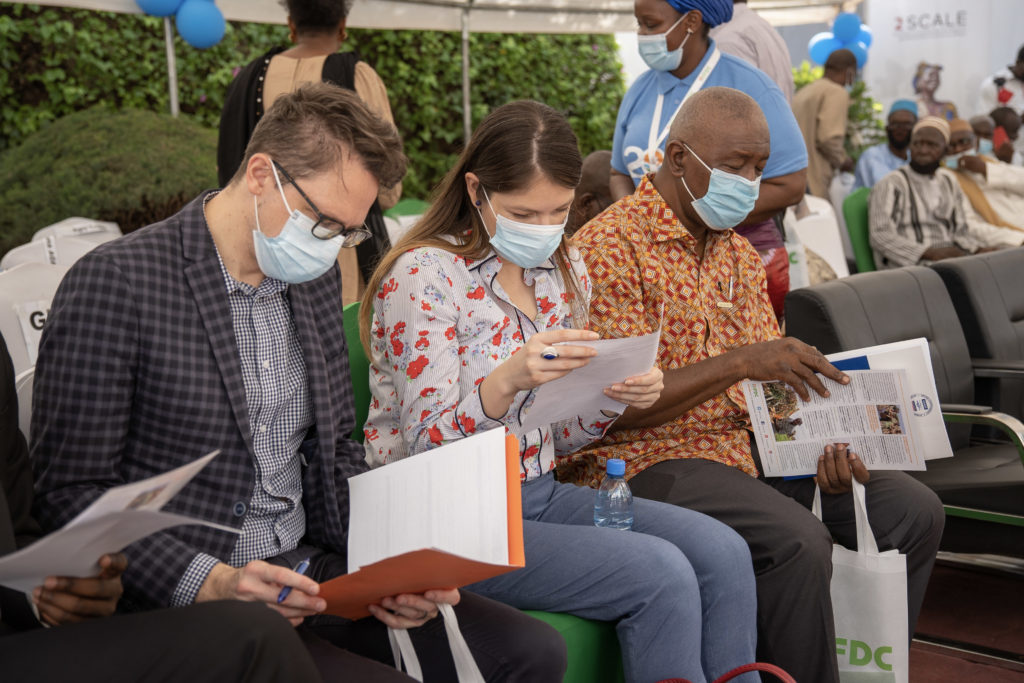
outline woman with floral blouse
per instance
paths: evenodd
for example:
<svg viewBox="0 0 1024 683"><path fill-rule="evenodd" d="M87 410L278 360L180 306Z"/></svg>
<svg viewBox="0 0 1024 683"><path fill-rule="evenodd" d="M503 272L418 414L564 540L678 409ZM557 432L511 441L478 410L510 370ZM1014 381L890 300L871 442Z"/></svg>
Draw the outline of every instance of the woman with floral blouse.
<svg viewBox="0 0 1024 683"><path fill-rule="evenodd" d="M583 262L562 234L582 168L576 139L566 120L549 106L522 100L497 108L481 123L421 221L383 258L368 286L361 310L363 344L370 352L372 401L365 431L368 462L378 467L481 431L502 427L517 433L537 387L585 365L596 351L570 342L596 339L598 335L585 329L590 287ZM735 666L754 661L756 608L751 560L744 541L728 527L700 513L637 498L633 533L593 526L594 491L554 481L554 461L601 437L618 415L604 412L573 418L521 435L521 471L526 567L467 587L471 591L518 607L571 613L590 619L616 620L627 681L652 681L681 676L696 682L714 679ZM607 395L636 408L650 406L662 392L662 372L656 368L606 389ZM556 358L548 347L558 342Z"/></svg>

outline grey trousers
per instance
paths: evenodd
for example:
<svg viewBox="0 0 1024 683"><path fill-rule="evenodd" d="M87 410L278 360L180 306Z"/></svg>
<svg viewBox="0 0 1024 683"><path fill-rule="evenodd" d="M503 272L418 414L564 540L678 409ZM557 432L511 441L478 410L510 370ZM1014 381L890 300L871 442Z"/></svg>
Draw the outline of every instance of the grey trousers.
<svg viewBox="0 0 1024 683"><path fill-rule="evenodd" d="M695 458L660 462L629 480L635 496L667 502L701 512L729 525L747 541L754 565L758 604L758 658L785 668L800 683L827 683L838 681L834 626L829 587L833 539L850 549L856 546L856 529L851 495L822 495L824 525L809 512L815 486L813 480L756 479L737 469L715 462ZM909 628L913 633L942 534L945 515L939 499L929 488L903 473L875 471L866 487L868 518L881 551L897 548L907 556Z"/></svg>

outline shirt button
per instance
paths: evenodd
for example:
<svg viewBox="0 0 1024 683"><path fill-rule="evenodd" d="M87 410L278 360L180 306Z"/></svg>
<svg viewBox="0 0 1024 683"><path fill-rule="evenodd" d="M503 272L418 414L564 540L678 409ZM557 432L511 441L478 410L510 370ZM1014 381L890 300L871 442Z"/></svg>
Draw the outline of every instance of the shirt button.
<svg viewBox="0 0 1024 683"><path fill-rule="evenodd" d="M262 367L265 369L269 369L270 365L270 361L268 360L264 360L262 363Z"/></svg>
<svg viewBox="0 0 1024 683"><path fill-rule="evenodd" d="M233 512L236 517L240 517L244 516L247 510L247 507L245 503L241 501L239 501L234 504L233 508Z"/></svg>
<svg viewBox="0 0 1024 683"><path fill-rule="evenodd" d="M268 430L267 429L266 425L260 425L260 428L259 426L260 433L264 433Z"/></svg>

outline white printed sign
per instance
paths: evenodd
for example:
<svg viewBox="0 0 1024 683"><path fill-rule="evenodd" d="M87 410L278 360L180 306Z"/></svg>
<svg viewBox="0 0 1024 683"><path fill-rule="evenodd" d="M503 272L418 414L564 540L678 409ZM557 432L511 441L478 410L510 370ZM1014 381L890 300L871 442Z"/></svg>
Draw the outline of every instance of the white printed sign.
<svg viewBox="0 0 1024 683"><path fill-rule="evenodd" d="M15 314L19 321L25 343L30 365L35 365L43 327L47 318L52 301L50 298L20 303L14 305Z"/></svg>

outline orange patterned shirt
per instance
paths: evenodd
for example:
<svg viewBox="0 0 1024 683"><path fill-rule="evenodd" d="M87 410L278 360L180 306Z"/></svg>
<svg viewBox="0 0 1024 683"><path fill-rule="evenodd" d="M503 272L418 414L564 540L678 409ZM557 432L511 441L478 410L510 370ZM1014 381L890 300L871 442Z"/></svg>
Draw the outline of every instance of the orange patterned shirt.
<svg viewBox="0 0 1024 683"><path fill-rule="evenodd" d="M642 335L656 329L664 306L658 365L663 371L686 366L747 345L780 337L779 328L767 294L765 271L759 256L747 240L730 231L709 232L702 260L697 257L695 240L664 201L648 176L643 179L633 195L626 196L573 235L586 260L593 287L590 310L590 328L609 338ZM558 465L559 479L596 486L602 476L606 457L626 459L628 478L663 460L697 457L720 462L757 476L750 448L747 428L749 423L742 392L738 383L664 426L612 431L603 439L564 460Z"/></svg>

